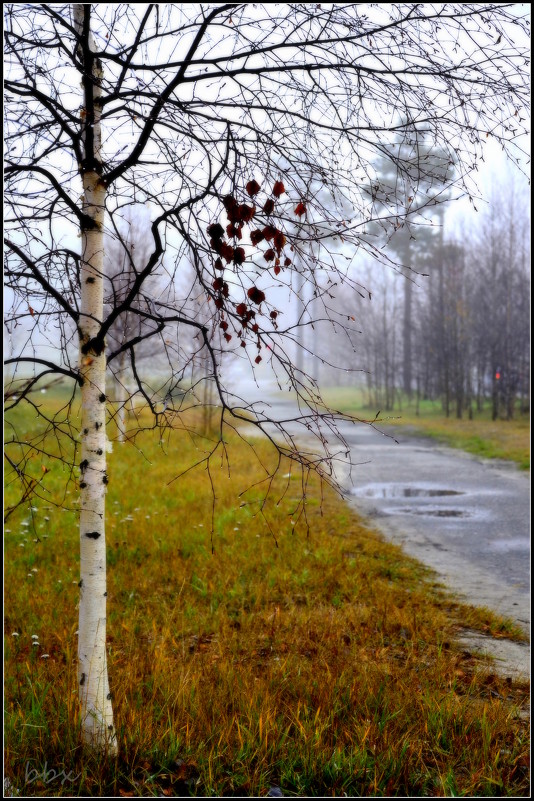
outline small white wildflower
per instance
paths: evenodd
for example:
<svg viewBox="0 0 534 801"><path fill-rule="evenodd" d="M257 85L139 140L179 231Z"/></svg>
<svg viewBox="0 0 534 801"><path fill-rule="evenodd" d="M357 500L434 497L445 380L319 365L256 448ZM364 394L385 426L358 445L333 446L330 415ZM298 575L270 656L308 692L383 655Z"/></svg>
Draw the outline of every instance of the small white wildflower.
<svg viewBox="0 0 534 801"><path fill-rule="evenodd" d="M46 659L49 658L49 654L42 654L41 657L42 659Z"/></svg>
<svg viewBox="0 0 534 801"><path fill-rule="evenodd" d="M37 641L33 641L32 644L34 646L38 646L41 644Z"/></svg>
<svg viewBox="0 0 534 801"><path fill-rule="evenodd" d="M19 542L18 547L22 547L23 549L25 547L24 543L20 543Z"/></svg>
<svg viewBox="0 0 534 801"><path fill-rule="evenodd" d="M31 637L33 639L38 639L39 637L40 636L36 634L32 634Z"/></svg>
<svg viewBox="0 0 534 801"><path fill-rule="evenodd" d="M33 573L28 573L27 575L28 577L32 577L32 578L34 577Z"/></svg>
<svg viewBox="0 0 534 801"><path fill-rule="evenodd" d="M39 511L37 507L31 507L31 511L33 512L37 512Z"/></svg>
<svg viewBox="0 0 534 801"><path fill-rule="evenodd" d="M11 636L15 637L19 637L20 635L19 633L15 631L14 633L13 631Z"/></svg>
<svg viewBox="0 0 534 801"><path fill-rule="evenodd" d="M47 516L45 516L44 519L45 521L49 521L51 519Z"/></svg>
<svg viewBox="0 0 534 801"><path fill-rule="evenodd" d="M32 572L35 573L39 572L37 568L32 568Z"/></svg>

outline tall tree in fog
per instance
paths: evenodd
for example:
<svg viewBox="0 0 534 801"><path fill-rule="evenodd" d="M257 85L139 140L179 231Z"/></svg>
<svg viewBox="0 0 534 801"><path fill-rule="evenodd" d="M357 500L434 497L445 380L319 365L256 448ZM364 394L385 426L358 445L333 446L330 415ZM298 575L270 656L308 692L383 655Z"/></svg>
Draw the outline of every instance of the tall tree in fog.
<svg viewBox="0 0 534 801"><path fill-rule="evenodd" d="M523 114L529 95L525 22L509 6L498 4L152 4L9 4L5 5L6 126L6 278L13 300L6 327L25 326L29 333L25 348L7 361L17 367L15 404L31 403L35 381L50 373L66 377L82 392L81 454L73 444L73 460L79 461L81 576L80 585L79 682L84 738L93 748L117 749L106 667L106 580L104 510L106 484L106 338L125 314L143 324L107 358L109 368L127 352L138 392L161 422L166 420L136 355L144 340L166 353L168 332L184 326L191 328L208 357L220 399L219 435L244 417L263 430L269 421L224 384L222 353L234 349L250 369L268 359L280 383L296 388L303 410L300 421L305 430L334 422L334 414L325 413L294 368L287 341L297 339L295 326L285 321L272 290L278 286L293 294L294 253L310 258L304 241L328 242L321 221L334 230L341 226L346 247L374 249L361 235L375 218L404 220L411 209L378 205L365 191L376 176L375 159L417 131L458 165L456 181L461 184L489 135L512 149L524 127ZM105 231L119 231L127 204L141 203L151 210L150 243L127 291L112 297L105 314ZM177 275L185 263L193 265L195 286L202 288L207 314L199 321L187 291L179 302L151 296L146 288L163 255ZM32 475L31 442L10 428L7 460L23 483ZM316 248L304 278L313 280L318 264L347 292L352 287L337 256L325 246ZM299 189L311 176L344 202L326 213L317 194L301 195ZM291 434L279 423L280 450L309 468L310 460L296 448ZM165 387L174 385L186 367L169 357ZM42 418L41 445L59 422ZM302 222L287 242L289 220ZM418 182L429 176L423 163ZM52 338L53 352L40 346Z"/></svg>
<svg viewBox="0 0 534 801"><path fill-rule="evenodd" d="M126 419L128 406L133 403L134 381L137 371L136 367L140 359L154 358L151 339L159 334L157 323L150 318L150 311L156 301L169 300L169 286L165 286L165 279L160 267L155 269L150 278L144 282L142 292L138 293L133 310L126 309L124 313L118 316L108 332L106 339L106 356L114 382L111 392L114 402L118 441L124 441L126 434ZM107 231L104 241L104 271L105 279L104 302L104 317L125 299L131 290L141 267L145 264L151 253L150 220L141 208L127 206L120 227L113 231ZM133 343L138 345L136 356L132 364L130 354L133 347ZM156 347L156 357L161 355Z"/></svg>
<svg viewBox="0 0 534 801"><path fill-rule="evenodd" d="M413 287L417 274L414 265L432 249L432 238L436 236L437 229L432 227L432 212L439 214L448 196L446 189L450 185L455 164L448 152L440 150L430 144L415 127L410 138L403 137L398 144L393 145L377 162L377 177L369 189L371 196L391 212L396 207L399 213L396 219L389 214L372 226L372 235L387 243L387 250L394 255L405 276L403 291L402 352L402 384L405 395L411 397L413 385Z"/></svg>

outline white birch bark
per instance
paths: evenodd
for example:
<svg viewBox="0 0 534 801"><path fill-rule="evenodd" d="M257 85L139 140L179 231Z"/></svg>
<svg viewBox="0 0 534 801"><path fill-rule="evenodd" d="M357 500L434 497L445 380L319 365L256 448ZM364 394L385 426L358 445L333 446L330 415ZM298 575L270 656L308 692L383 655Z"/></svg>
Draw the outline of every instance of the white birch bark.
<svg viewBox="0 0 534 801"><path fill-rule="evenodd" d="M83 210L87 221L81 228L82 254L80 270L81 286L81 310L79 324L80 350L80 370L83 381L82 390L80 505L80 586L78 660L78 675L83 741L94 749L113 752L117 749L107 671L106 640L106 595L105 493L107 484L106 463L106 361L104 348L89 344L97 335L103 318L104 216L106 188L100 176L101 146L100 118L101 66L97 60L89 58L90 64L84 62L88 52L95 49L90 33L77 53L84 63L84 71L91 70L91 80L83 79L85 108L82 113L82 123L86 126L84 136L84 161L81 166L83 185ZM84 34L84 4L73 4L73 18L77 33Z"/></svg>

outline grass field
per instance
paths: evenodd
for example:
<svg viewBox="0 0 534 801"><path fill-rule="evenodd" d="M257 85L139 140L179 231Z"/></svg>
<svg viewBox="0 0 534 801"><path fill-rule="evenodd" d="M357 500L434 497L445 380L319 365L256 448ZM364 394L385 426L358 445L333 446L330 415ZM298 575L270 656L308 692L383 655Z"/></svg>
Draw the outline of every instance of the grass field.
<svg viewBox="0 0 534 801"><path fill-rule="evenodd" d="M385 426L404 426L419 434L431 437L452 447L456 447L485 458L493 458L513 461L523 470L530 470L530 416L518 414L513 420L502 420L492 421L489 406L471 420L465 417L459 421L453 414L449 418L444 417L440 402L422 401L417 414L415 400L409 402L404 398L394 411L380 413ZM365 405L364 394L361 390L346 387L324 390L323 395L327 403L344 412L368 417L372 410L372 417L379 410L371 409Z"/></svg>
<svg viewBox="0 0 534 801"><path fill-rule="evenodd" d="M310 479L303 507L301 475L284 463L265 501L266 477L276 457L264 443L255 443L255 452L229 434L226 451L218 450L208 472L204 465L169 484L175 476L205 453L206 441L179 430L167 433L161 443L158 430L140 434L134 443L116 444L110 457L107 507L109 672L119 741L119 757L111 763L83 754L79 739L76 668L78 544L75 480L70 481L62 508L52 506L70 473L35 451L35 471L46 500L35 499L9 516L5 534L5 770L11 793L32 796L264 795L275 785L287 796L422 795L528 796L529 789L528 685L497 676L488 665L455 646L454 634L464 624L501 636L521 636L511 625L488 612L458 605L433 583L432 574L367 528L333 492ZM18 489L7 473L6 506L14 503Z"/></svg>

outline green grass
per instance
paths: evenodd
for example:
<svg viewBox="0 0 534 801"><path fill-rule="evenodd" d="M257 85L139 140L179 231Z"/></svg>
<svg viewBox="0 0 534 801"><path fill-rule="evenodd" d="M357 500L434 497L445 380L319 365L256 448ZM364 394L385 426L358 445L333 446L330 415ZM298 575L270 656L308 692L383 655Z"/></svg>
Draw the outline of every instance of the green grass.
<svg viewBox="0 0 534 801"><path fill-rule="evenodd" d="M135 444L116 445L110 457L107 507L109 668L120 754L113 762L85 755L80 745L76 673L78 545L75 481L68 486L63 509L50 501L61 496L66 475L54 461L38 485L43 498L12 512L5 534L5 770L12 787L29 796L263 795L275 784L288 796L427 795L527 796L529 791L528 685L502 679L455 645L454 631L467 612L434 584L431 573L370 530L326 487L321 503L318 482L312 477L307 486L306 520L300 513L300 476L283 465L266 501L263 465L274 466L275 456L266 444L254 443L259 459L237 437L228 435L227 458L219 448L208 473L204 465L175 483L170 480L204 454L206 443L184 431L167 432L162 446L159 431L139 433ZM471 611L473 628L520 637L520 632L487 611ZM7 474L6 504L13 504L18 495ZM36 476L43 458L36 454Z"/></svg>
<svg viewBox="0 0 534 801"><path fill-rule="evenodd" d="M492 421L489 407L485 408L471 420L465 417L460 420L453 415L445 417L439 402L421 401L417 414L415 402L402 397L400 403L392 412L380 412L380 425L404 427L417 434L427 436L452 447L458 448L484 458L508 460L514 462L523 470L530 470L530 416L517 413L513 420L500 420ZM324 390L323 397L327 403L344 412L373 419L378 410L372 409L365 405L364 394L361 390L346 388Z"/></svg>

